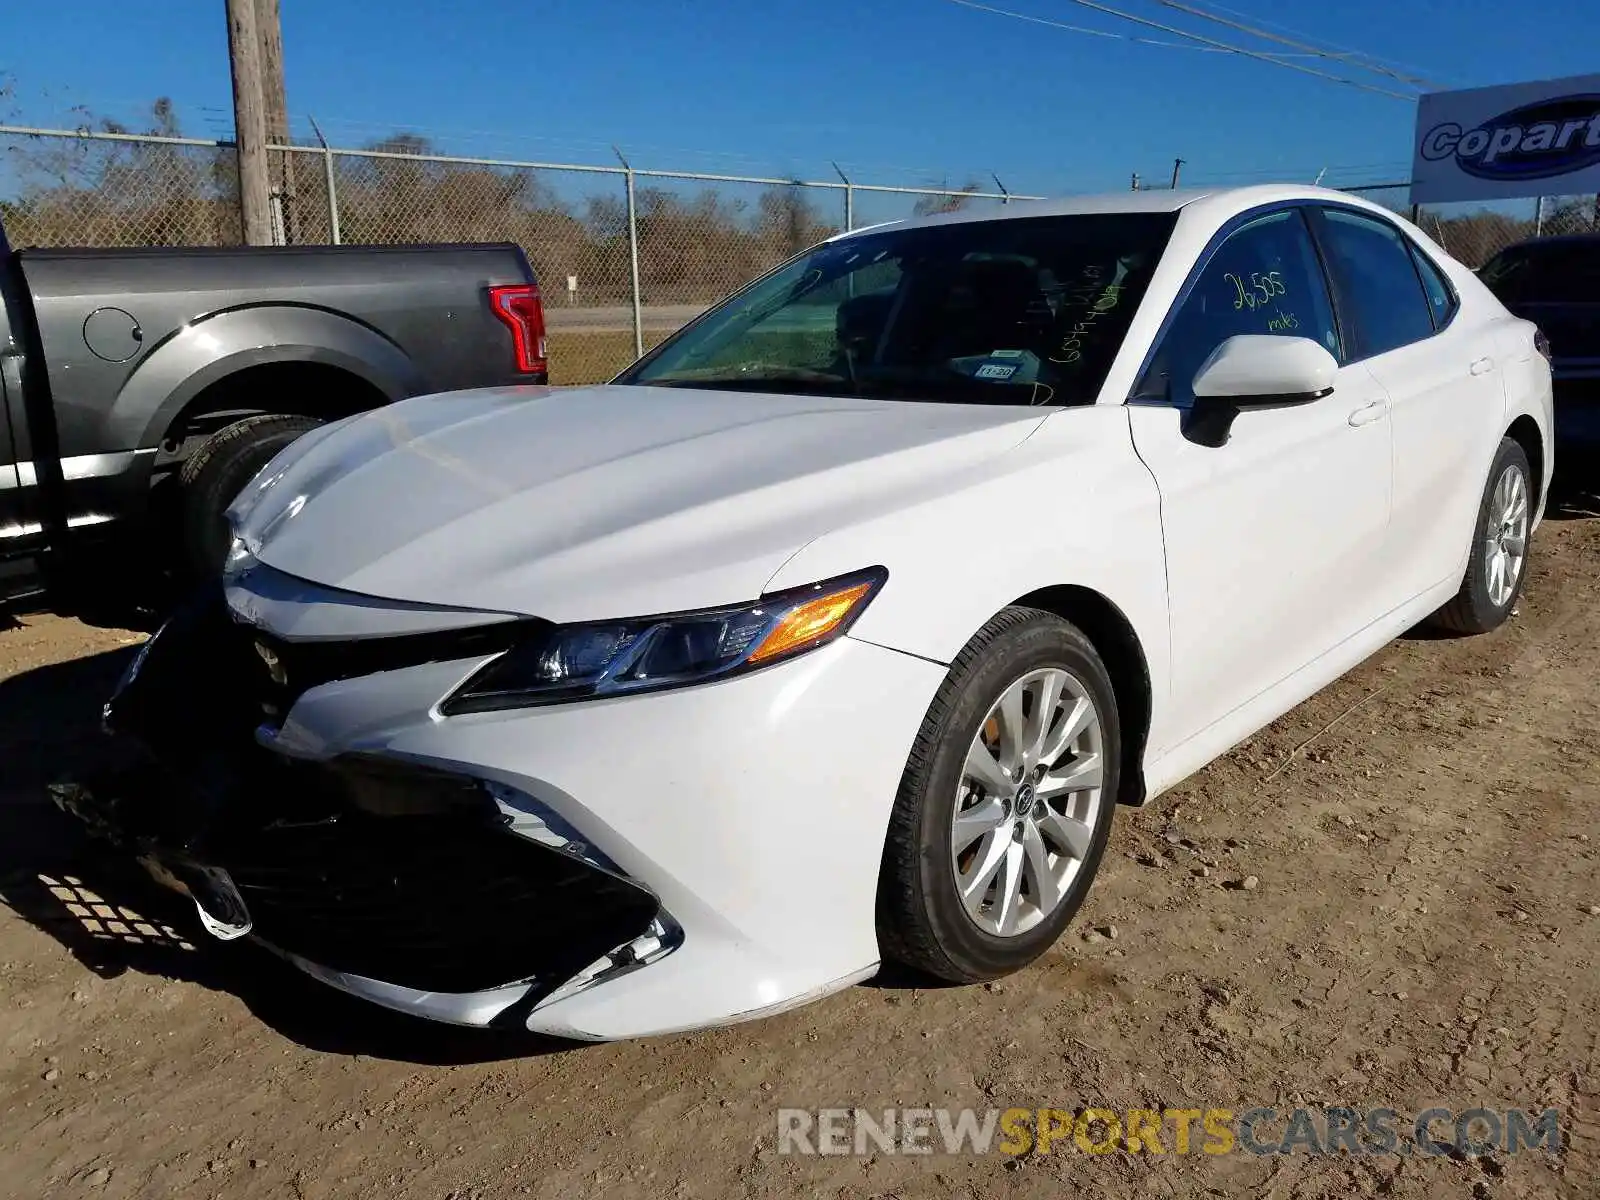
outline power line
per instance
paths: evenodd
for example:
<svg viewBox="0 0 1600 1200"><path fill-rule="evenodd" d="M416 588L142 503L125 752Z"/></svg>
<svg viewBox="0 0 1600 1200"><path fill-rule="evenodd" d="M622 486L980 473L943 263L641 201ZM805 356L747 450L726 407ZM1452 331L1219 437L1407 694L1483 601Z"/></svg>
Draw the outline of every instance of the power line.
<svg viewBox="0 0 1600 1200"><path fill-rule="evenodd" d="M1355 175L1379 176L1386 175L1408 175L1412 164L1396 160L1392 162L1348 165L1310 164L1238 170L1209 170L1201 173L1206 181L1220 181L1271 180L1313 174L1320 170L1328 174L1344 177Z"/></svg>
<svg viewBox="0 0 1600 1200"><path fill-rule="evenodd" d="M1255 51L1167 25L1086 0L1069 0L1089 9L1188 39L1188 42L1169 42L1083 27L968 0L950 0L950 2L980 11L1081 34L1167 48L1189 49L1197 51L1233 54L1284 67L1309 75L1388 97L1410 101L1416 95L1398 92L1288 61L1292 58L1309 56L1302 54L1277 54ZM1325 52L1318 51L1309 57L1330 57Z"/></svg>
<svg viewBox="0 0 1600 1200"><path fill-rule="evenodd" d="M1309 40L1311 36L1296 28L1211 0L1207 0L1206 7L1236 17L1253 21L1257 24L1280 32ZM1419 67L1415 64L1390 58L1382 58L1322 39L1322 45L1366 60L1421 73L1433 69ZM1450 76L1454 80L1460 77Z"/></svg>
<svg viewBox="0 0 1600 1200"><path fill-rule="evenodd" d="M1078 6L1168 33L1191 39L1205 45L1228 51L1249 58L1277 65L1309 75L1388 97L1408 101L1416 99L1415 93L1401 93L1360 81L1336 75L1297 63L1287 61L1284 57L1251 50L1148 19L1090 0L1068 0Z"/></svg>
<svg viewBox="0 0 1600 1200"><path fill-rule="evenodd" d="M1307 52L1316 57L1342 62L1362 70L1392 78L1400 82L1424 87L1441 88L1442 85L1424 78L1394 70L1365 54L1322 48L1215 14L1178 0L1156 0L1161 6L1200 18L1249 35Z"/></svg>
<svg viewBox="0 0 1600 1200"><path fill-rule="evenodd" d="M1145 38L1134 35L1079 26L1051 19L1013 11L970 0L951 0L949 2L980 11L1084 35L1151 46L1212 53L1227 52L1220 47L1196 45L1191 42L1175 42Z"/></svg>

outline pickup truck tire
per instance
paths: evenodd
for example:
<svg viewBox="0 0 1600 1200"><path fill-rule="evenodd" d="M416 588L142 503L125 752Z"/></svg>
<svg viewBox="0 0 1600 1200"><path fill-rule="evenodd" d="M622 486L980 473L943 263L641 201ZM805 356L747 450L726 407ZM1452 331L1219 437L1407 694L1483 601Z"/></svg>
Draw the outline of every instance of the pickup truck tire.
<svg viewBox="0 0 1600 1200"><path fill-rule="evenodd" d="M282 449L323 422L309 416L270 414L245 418L221 429L200 446L185 463L180 474L184 568L195 582L216 578L225 560L230 540L225 515L227 508L254 476Z"/></svg>

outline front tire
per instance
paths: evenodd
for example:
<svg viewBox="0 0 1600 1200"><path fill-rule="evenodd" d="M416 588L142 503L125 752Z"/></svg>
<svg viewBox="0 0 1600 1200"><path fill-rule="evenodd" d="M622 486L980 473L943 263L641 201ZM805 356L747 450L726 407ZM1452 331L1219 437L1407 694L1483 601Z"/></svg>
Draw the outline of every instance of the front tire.
<svg viewBox="0 0 1600 1200"><path fill-rule="evenodd" d="M1480 634L1494 630L1508 618L1520 594L1526 574L1533 505L1530 465L1525 451L1513 440L1505 437L1500 444L1486 484L1474 530L1473 548L1458 595L1434 615L1432 623L1445 630L1460 634Z"/></svg>
<svg viewBox="0 0 1600 1200"><path fill-rule="evenodd" d="M1121 742L1114 690L1103 662L1084 633L1050 612L1011 606L992 619L958 655L925 718L905 769L890 822L878 888L878 927L882 955L954 983L997 978L1028 965L1054 943L1079 909L1098 867L1110 830L1118 789Z"/></svg>

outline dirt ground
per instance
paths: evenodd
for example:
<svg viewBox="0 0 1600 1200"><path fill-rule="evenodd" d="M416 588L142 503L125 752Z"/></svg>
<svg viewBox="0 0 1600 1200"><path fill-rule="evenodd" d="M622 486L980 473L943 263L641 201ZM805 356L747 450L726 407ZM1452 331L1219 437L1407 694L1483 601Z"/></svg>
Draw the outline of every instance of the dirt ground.
<svg viewBox="0 0 1600 1200"><path fill-rule="evenodd" d="M43 787L89 753L98 706L138 638L46 617L0 633L0 1193L20 1197L392 1197L469 1200L522 1196L1253 1196L1277 1198L1600 1197L1600 514L1581 498L1556 512L1536 538L1533 573L1516 619L1484 639L1405 638L1146 810L1120 814L1106 866L1079 921L1040 965L989 987L935 988L918 979L877 980L776 1019L692 1036L576 1048L414 1024L324 990L251 947L216 943L134 870L87 845L47 803ZM778 1107L1287 1108L1297 1105L1560 1109L1564 1150L1481 1157L1182 1155L1053 1153L805 1158L776 1153ZM120 911L117 932L91 929L92 896Z"/></svg>

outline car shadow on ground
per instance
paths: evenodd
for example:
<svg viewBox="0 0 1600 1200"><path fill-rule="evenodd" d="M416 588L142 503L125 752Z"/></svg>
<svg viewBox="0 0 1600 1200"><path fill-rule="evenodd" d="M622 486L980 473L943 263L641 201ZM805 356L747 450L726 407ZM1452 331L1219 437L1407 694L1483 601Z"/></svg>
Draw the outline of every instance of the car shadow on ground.
<svg viewBox="0 0 1600 1200"><path fill-rule="evenodd" d="M893 991L917 990L934 991L967 987L972 985L946 981L917 968L886 960L880 966L876 974L862 981L859 986L866 988Z"/></svg>
<svg viewBox="0 0 1600 1200"><path fill-rule="evenodd" d="M110 980L130 971L234 994L266 1025L309 1050L430 1065L457 1065L558 1053L581 1045L533 1035L449 1027L392 1012L345 995L312 980L256 944L218 942L203 931L190 901L155 884L133 859L97 841L51 802L47 790L50 783L88 771L107 751L98 727L99 710L134 651L130 648L33 669L0 683L0 902L58 942L94 974Z"/></svg>

